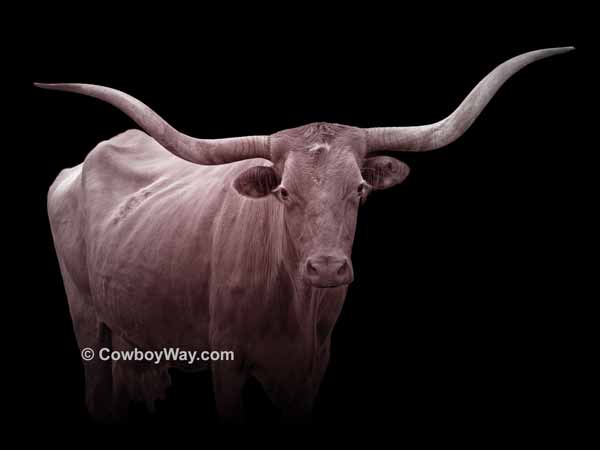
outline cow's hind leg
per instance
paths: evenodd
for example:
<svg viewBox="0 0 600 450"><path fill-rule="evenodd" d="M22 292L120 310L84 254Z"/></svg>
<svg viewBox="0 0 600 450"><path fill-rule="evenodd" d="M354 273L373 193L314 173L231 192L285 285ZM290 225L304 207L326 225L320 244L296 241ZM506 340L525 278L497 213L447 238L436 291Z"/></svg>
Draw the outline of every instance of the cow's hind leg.
<svg viewBox="0 0 600 450"><path fill-rule="evenodd" d="M86 251L84 235L84 219L80 207L81 172L82 165L63 170L50 188L48 195L48 214L57 255L67 297L75 335L82 357L85 374L86 406L93 419L104 421L111 419L112 400L111 363L99 359L100 349L111 346L111 332L98 318L95 311L88 278Z"/></svg>
<svg viewBox="0 0 600 450"><path fill-rule="evenodd" d="M113 398L115 414L119 419L124 420L128 418L131 402L142 402L151 413L155 411L155 400L165 400L167 388L171 385L171 379L167 368L151 361L136 361L134 355L134 360L119 359L112 362ZM126 354L135 355L135 346L123 338L117 335L113 335L113 350Z"/></svg>
<svg viewBox="0 0 600 450"><path fill-rule="evenodd" d="M85 375L85 399L87 408L93 420L103 422L112 420L112 384L111 365L110 361L103 361L98 357L102 348L111 348L111 330L98 319L92 306L90 294L83 292L70 280L68 274L62 273L69 303L70 312L72 319L74 331L83 362Z"/></svg>

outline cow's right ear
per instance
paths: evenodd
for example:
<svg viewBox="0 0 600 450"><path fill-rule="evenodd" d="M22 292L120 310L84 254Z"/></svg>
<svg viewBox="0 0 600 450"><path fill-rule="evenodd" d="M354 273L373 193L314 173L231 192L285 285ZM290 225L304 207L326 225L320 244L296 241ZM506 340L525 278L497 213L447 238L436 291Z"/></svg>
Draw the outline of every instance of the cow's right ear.
<svg viewBox="0 0 600 450"><path fill-rule="evenodd" d="M234 181L234 187L241 195L253 198L261 198L270 194L272 190L276 188L281 183L278 176L272 167L262 166L255 166L241 173Z"/></svg>

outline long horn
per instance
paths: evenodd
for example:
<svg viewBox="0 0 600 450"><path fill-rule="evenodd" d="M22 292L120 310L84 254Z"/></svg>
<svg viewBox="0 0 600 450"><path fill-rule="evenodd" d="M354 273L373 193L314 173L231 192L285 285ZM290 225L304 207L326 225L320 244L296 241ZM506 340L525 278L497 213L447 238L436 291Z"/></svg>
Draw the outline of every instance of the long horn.
<svg viewBox="0 0 600 450"><path fill-rule="evenodd" d="M52 84L34 83L35 86L46 89L74 92L94 97L109 103L118 108L136 122L139 126L168 150L175 155L193 163L205 165L223 164L251 158L260 158L271 159L268 136L255 136L209 140L193 138L176 130L145 104L131 96L115 89L101 86L85 84Z"/></svg>
<svg viewBox="0 0 600 450"><path fill-rule="evenodd" d="M522 54L511 59L498 66L479 83L453 113L444 119L433 124L421 126L368 128L367 133L368 151L398 151L413 152L434 150L445 146L457 139L467 130L505 81L518 71L533 62L550 56L571 51L575 47L562 47L537 50Z"/></svg>

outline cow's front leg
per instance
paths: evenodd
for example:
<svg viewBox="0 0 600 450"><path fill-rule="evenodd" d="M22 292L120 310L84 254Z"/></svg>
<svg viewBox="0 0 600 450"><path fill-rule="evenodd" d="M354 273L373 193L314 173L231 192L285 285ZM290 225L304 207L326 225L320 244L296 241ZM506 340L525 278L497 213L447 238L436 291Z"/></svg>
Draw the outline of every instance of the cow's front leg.
<svg viewBox="0 0 600 450"><path fill-rule="evenodd" d="M242 390L246 380L246 373L244 369L243 356L240 348L232 343L233 339L225 333L222 333L220 329L212 331L210 338L210 347L212 351L229 351L233 352L233 359L215 360L211 361L211 371L213 382L213 387L218 415L221 421L228 423L242 423L244 419L242 396Z"/></svg>
<svg viewBox="0 0 600 450"><path fill-rule="evenodd" d="M242 397L242 390L246 380L246 374L242 371L240 366L229 361L213 361L211 365L212 378L217 411L221 421L227 423L242 423L244 419Z"/></svg>
<svg viewBox="0 0 600 450"><path fill-rule="evenodd" d="M290 379L283 378L274 380L274 384L279 388L272 390L270 397L272 402L282 413L281 419L283 423L310 423L312 420L312 413L314 405L324 374L329 362L329 356L330 342L328 339L320 350L318 358L314 360L312 370L307 370L302 378L298 376L302 371L294 372L294 376Z"/></svg>
<svg viewBox="0 0 600 450"><path fill-rule="evenodd" d="M318 390L318 386L316 386L311 382L309 382L295 390L293 397L282 403L280 399L275 399L274 404L282 411L281 422L284 423L308 423L312 422L312 413L314 404Z"/></svg>

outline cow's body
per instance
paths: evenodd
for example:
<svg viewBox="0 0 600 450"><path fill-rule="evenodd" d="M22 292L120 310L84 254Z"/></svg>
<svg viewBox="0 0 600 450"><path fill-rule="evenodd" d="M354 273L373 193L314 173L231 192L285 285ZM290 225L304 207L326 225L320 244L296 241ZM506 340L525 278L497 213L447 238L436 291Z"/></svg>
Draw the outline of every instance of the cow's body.
<svg viewBox="0 0 600 450"><path fill-rule="evenodd" d="M149 134L132 130L98 145L80 166L63 171L50 189L48 201L50 221L79 346L98 352L101 348L151 350L170 349L234 351L235 360L211 363L217 407L222 418L242 418L241 390L247 377L254 376L285 415L296 417L309 413L329 358L330 335L354 275L350 257L359 207L371 192L401 184L410 171L406 164L378 152L430 151L450 144L467 130L503 83L519 70L537 60L573 50L567 47L532 51L505 61L484 78L449 117L432 124L419 126L362 128L328 123L314 123L268 135L206 140L188 136L176 130L145 104L121 91L101 86L82 84L39 84L44 88L75 92L101 99L120 109ZM149 402L162 395L170 379L166 370L172 362L155 365L93 360L85 363L87 406L95 417L121 416L132 398ZM198 362L194 369L207 367Z"/></svg>
<svg viewBox="0 0 600 450"><path fill-rule="evenodd" d="M252 374L262 383L276 405L299 412L311 405L328 359L330 332L342 306L347 288L319 289L305 287L293 274L293 254L287 247L281 204L273 198L255 200L240 196L231 186L235 177L249 167L262 164L257 159L219 166L198 166L173 156L144 132L131 130L97 146L80 165L62 172L51 187L48 200L50 221L76 331L82 347L99 348L104 345L120 348L136 347L143 350L170 347L192 350L234 350L235 361L213 363L217 403L219 388L232 393L239 391L246 377ZM151 401L165 385L153 379L165 380L168 363L148 370L155 375L142 393L127 392L128 396ZM112 362L123 367L113 370L113 391L127 390L131 380L125 363ZM90 334L99 334L99 339L84 338Z"/></svg>

